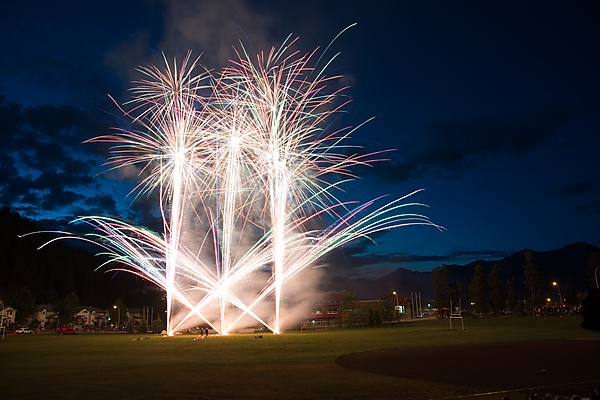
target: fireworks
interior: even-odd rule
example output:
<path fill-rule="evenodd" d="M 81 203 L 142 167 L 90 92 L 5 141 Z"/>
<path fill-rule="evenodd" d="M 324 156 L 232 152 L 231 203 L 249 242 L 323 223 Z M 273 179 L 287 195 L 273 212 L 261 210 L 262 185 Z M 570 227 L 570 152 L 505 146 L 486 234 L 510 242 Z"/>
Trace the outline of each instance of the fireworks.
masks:
<path fill-rule="evenodd" d="M 95 233 L 85 238 L 102 246 L 112 261 L 118 262 L 122 269 L 142 276 L 165 290 L 167 301 L 167 330 L 169 335 L 200 320 L 224 335 L 248 316 L 277 334 L 281 328 L 282 299 L 287 284 L 332 249 L 376 232 L 410 224 L 434 225 L 424 216 L 402 212 L 405 208 L 416 204 L 399 199 L 371 211 L 374 201 L 358 206 L 338 200 L 335 193 L 340 185 L 352 178 L 351 167 L 374 161 L 375 154 L 360 155 L 345 143 L 351 129 L 329 132 L 324 128 L 329 119 L 345 107 L 339 91 L 328 92 L 328 85 L 336 79 L 311 65 L 314 54 L 301 55 L 289 49 L 293 42 L 252 58 L 242 47 L 237 60 L 219 74 L 209 73 L 188 55 L 180 65 L 165 58 L 164 68 L 151 67 L 139 69 L 145 78 L 136 82 L 127 114 L 137 129 L 117 129 L 110 135 L 95 138 L 90 141 L 112 143 L 112 152 L 107 164 L 112 168 L 135 166 L 140 170 L 139 195 L 157 191 L 164 229 L 161 235 L 108 218 L 86 217 L 79 219 L 95 227 Z M 325 220 L 333 221 L 326 229 L 309 229 Z"/>

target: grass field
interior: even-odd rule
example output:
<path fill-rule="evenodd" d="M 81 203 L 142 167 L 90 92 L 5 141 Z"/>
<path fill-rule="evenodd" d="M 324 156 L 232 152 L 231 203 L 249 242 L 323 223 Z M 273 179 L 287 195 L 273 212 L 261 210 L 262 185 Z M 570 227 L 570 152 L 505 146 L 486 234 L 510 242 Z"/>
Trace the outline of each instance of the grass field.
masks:
<path fill-rule="evenodd" d="M 469 397 L 480 392 L 475 388 L 458 386 L 384 376 L 346 369 L 334 363 L 337 357 L 351 353 L 394 348 L 456 344 L 505 342 L 532 340 L 599 339 L 600 334 L 580 328 L 581 317 L 549 317 L 539 318 L 497 317 L 493 318 L 465 318 L 465 331 L 458 329 L 450 330 L 448 320 L 412 322 L 378 328 L 344 329 L 308 332 L 289 332 L 276 336 L 266 333 L 257 339 L 256 334 L 219 337 L 194 340 L 195 336 L 163 337 L 156 335 L 96 334 L 67 336 L 49 334 L 11 335 L 0 341 L 0 398 L 13 399 L 59 398 L 70 399 L 433 399 L 461 396 Z"/>

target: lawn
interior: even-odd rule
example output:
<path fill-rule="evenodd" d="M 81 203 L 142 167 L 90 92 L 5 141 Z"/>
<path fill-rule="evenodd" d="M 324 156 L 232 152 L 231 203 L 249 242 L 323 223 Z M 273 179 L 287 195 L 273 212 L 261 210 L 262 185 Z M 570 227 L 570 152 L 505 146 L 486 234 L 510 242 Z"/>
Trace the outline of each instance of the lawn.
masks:
<path fill-rule="evenodd" d="M 346 369 L 334 363 L 337 357 L 351 353 L 383 349 L 454 344 L 488 343 L 532 340 L 599 339 L 599 333 L 580 328 L 581 317 L 546 317 L 542 318 L 490 317 L 491 318 L 465 318 L 465 330 L 457 329 L 450 330 L 448 320 L 412 322 L 378 328 L 342 329 L 307 332 L 287 332 L 281 335 L 264 334 L 235 335 L 194 340 L 195 336 L 162 337 L 157 335 L 96 334 L 65 336 L 49 334 L 11 335 L 0 341 L 0 377 L 2 398 L 13 399 L 51 398 L 74 399 L 355 399 L 436 399 L 455 396 L 468 396 L 479 393 L 476 388 L 458 386 L 384 376 Z"/>

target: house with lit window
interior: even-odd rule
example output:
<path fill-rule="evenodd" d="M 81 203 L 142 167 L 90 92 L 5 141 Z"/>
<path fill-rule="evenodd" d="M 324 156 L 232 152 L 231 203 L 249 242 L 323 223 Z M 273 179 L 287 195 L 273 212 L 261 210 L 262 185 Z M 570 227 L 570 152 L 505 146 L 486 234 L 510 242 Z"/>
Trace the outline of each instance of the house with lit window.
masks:
<path fill-rule="evenodd" d="M 44 304 L 34 306 L 34 310 L 32 320 L 38 320 L 39 324 L 38 328 L 46 328 L 54 327 L 58 326 L 59 319 L 58 318 L 58 311 L 56 305 Z"/>
<path fill-rule="evenodd" d="M 16 312 L 17 310 L 10 306 L 5 306 L 1 309 L 0 314 L 0 326 L 4 326 L 5 327 L 15 323 Z"/>
<path fill-rule="evenodd" d="M 74 327 L 77 329 L 81 329 L 85 327 L 90 328 L 102 326 L 107 324 L 109 315 L 108 311 L 99 309 L 95 307 L 89 306 L 79 306 L 75 315 L 74 316 Z"/>

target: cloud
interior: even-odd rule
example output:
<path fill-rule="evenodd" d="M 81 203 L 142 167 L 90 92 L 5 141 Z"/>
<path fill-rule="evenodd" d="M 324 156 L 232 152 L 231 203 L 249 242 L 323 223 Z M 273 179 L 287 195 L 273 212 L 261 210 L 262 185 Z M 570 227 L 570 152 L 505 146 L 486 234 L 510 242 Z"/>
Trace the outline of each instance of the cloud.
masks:
<path fill-rule="evenodd" d="M 583 214 L 587 214 L 600 215 L 600 200 L 596 200 L 580 205 L 576 206 L 573 211 Z"/>
<path fill-rule="evenodd" d="M 417 178 L 432 177 L 446 179 L 457 179 L 467 170 L 476 166 L 478 162 L 499 155 L 507 155 L 518 156 L 537 147 L 546 139 L 555 134 L 557 130 L 567 119 L 569 113 L 563 109 L 547 108 L 517 115 L 502 123 L 485 119 L 469 121 L 449 121 L 432 123 L 424 125 L 419 133 L 420 142 L 415 152 L 395 161 L 376 163 L 373 169 L 364 169 L 365 176 L 371 176 L 382 182 L 395 183 Z"/>
<path fill-rule="evenodd" d="M 154 231 L 159 232 L 163 231 L 163 221 L 160 215 L 156 214 L 160 211 L 157 209 L 158 201 L 158 195 L 155 194 L 150 196 L 138 196 L 131 204 L 131 206 L 126 215 L 126 219 L 136 222 Z"/>
<path fill-rule="evenodd" d="M 111 216 L 116 216 L 118 212 L 117 208 L 117 204 L 115 200 L 111 195 L 105 193 L 101 193 L 96 195 L 90 196 L 85 199 L 85 207 L 73 208 L 73 216 L 81 216 L 98 215 L 102 216 L 106 215 Z"/>
<path fill-rule="evenodd" d="M 52 211 L 61 208 L 65 207 L 69 207 L 73 204 L 80 201 L 84 200 L 86 198 L 80 194 L 62 187 L 57 187 L 45 194 L 38 196 L 38 202 L 42 210 L 48 211 Z"/>
<path fill-rule="evenodd" d="M 446 257 L 447 262 L 464 262 L 462 261 L 470 262 L 475 259 L 488 260 L 499 260 L 504 258 L 508 256 L 513 253 L 512 251 L 496 250 L 485 249 L 481 250 L 476 250 L 464 249 L 455 247 L 445 255 L 442 257 Z"/>
<path fill-rule="evenodd" d="M 555 196 L 565 197 L 570 198 L 584 194 L 590 191 L 594 185 L 594 182 L 590 180 L 585 181 L 572 183 L 556 186 L 547 192 L 546 197 Z"/>
<path fill-rule="evenodd" d="M 28 211 L 29 216 L 37 216 L 46 211 L 65 212 L 76 204 L 86 199 L 85 191 L 95 191 L 97 184 L 92 174 L 99 161 L 97 156 L 91 152 L 92 148 L 81 143 L 85 139 L 107 128 L 96 121 L 90 113 L 71 106 L 42 105 L 26 107 L 0 97 L 0 114 L 6 122 L 0 132 L 2 143 L 0 170 L 0 195 L 2 201 L 8 203 L 17 211 Z"/>
<path fill-rule="evenodd" d="M 425 268 L 430 269 L 432 264 L 454 264 L 463 265 L 476 260 L 500 260 L 513 253 L 508 251 L 488 249 L 480 250 L 472 250 L 455 247 L 450 249 L 447 253 L 439 254 L 414 254 L 403 252 L 377 252 L 369 240 L 358 240 L 330 252 L 321 260 L 317 266 L 326 269 L 328 276 L 363 276 L 367 274 L 381 275 L 382 271 L 392 271 L 399 268 L 416 269 Z"/>

